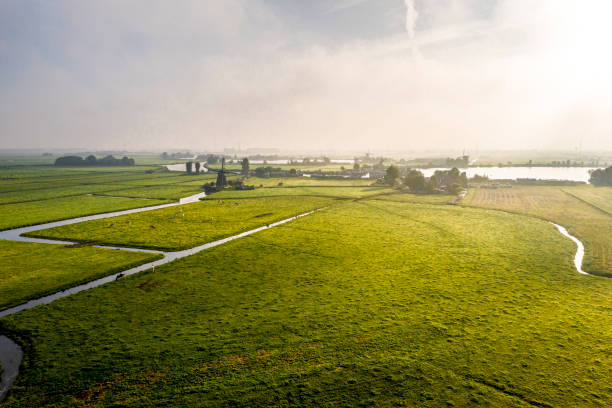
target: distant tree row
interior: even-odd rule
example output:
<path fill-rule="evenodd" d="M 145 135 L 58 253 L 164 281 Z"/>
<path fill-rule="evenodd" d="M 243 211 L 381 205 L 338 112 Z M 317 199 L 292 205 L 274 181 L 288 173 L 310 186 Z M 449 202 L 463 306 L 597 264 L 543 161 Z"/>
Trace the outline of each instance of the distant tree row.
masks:
<path fill-rule="evenodd" d="M 66 156 L 56 159 L 54 164 L 57 166 L 132 166 L 136 163 L 133 158 L 129 158 L 125 156 L 123 158 L 119 159 L 111 155 L 98 159 L 94 155 L 89 155 L 84 159 L 79 156 Z"/>
<path fill-rule="evenodd" d="M 457 167 L 464 168 L 468 167 L 469 163 L 469 156 L 465 155 L 464 155 L 463 156 L 455 158 L 446 158 L 446 166 L 449 167 Z"/>
<path fill-rule="evenodd" d="M 163 152 L 160 156 L 162 159 L 167 160 L 179 159 L 191 156 L 193 154 L 187 151 L 185 152 L 177 152 L 171 153 Z"/>
<path fill-rule="evenodd" d="M 598 169 L 591 172 L 590 183 L 596 186 L 612 186 L 612 166 L 605 169 Z"/>
<path fill-rule="evenodd" d="M 196 159 L 204 162 L 208 164 L 212 164 L 212 165 L 220 163 L 223 157 L 218 155 L 212 154 L 201 154 L 196 157 Z"/>

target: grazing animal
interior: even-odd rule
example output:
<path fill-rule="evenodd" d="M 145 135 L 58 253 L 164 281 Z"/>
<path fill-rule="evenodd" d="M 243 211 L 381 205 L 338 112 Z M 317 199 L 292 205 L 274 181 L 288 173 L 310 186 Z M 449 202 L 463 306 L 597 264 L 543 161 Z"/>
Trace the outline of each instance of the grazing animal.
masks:
<path fill-rule="evenodd" d="M 157 228 L 153 225 L 149 226 L 153 229 Z"/>
<path fill-rule="evenodd" d="M 120 273 L 116 275 L 116 280 L 120 279 L 120 278 L 124 277 L 124 274 L 122 273 Z"/>
<path fill-rule="evenodd" d="M 111 227 L 112 227 L 116 224 L 112 223 L 108 226 Z"/>

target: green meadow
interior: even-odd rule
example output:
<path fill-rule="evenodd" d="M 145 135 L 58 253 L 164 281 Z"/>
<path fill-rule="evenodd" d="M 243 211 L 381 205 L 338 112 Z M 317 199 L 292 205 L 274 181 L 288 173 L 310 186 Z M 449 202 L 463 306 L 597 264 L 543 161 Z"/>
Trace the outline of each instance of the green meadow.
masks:
<path fill-rule="evenodd" d="M 145 263 L 158 259 L 162 255 L 141 252 L 125 251 L 87 247 L 76 247 L 20 242 L 0 241 L 0 310 L 67 288 Z"/>
<path fill-rule="evenodd" d="M 135 198 L 146 198 L 166 200 L 175 200 L 202 192 L 201 185 L 200 187 L 192 186 L 184 186 L 181 184 L 173 184 L 169 185 L 160 185 L 140 187 L 133 187 L 122 189 L 114 189 L 100 194 L 111 196 L 117 196 Z"/>
<path fill-rule="evenodd" d="M 122 280 L 2 319 L 1 324 L 26 346 L 25 368 L 4 405 L 8 407 L 39 406 L 348 406 L 609 406 L 612 402 L 610 362 L 612 280 L 579 275 L 571 265 L 575 247 L 546 221 L 497 211 L 383 200 L 343 201 L 304 218 L 226 244 Z"/>
<path fill-rule="evenodd" d="M 161 204 L 201 192 L 202 186 L 211 177 L 202 175 L 188 176 L 180 173 L 163 171 L 158 167 L 142 166 L 111 168 L 107 167 L 103 168 L 90 167 L 84 168 L 60 168 L 52 166 L 18 166 L 7 168 L 0 168 L 0 229 L 7 229 L 93 214 Z"/>
<path fill-rule="evenodd" d="M 611 215 L 612 215 L 612 187 L 595 187 L 588 185 L 589 186 L 564 187 L 562 190 L 581 200 Z"/>
<path fill-rule="evenodd" d="M 33 232 L 25 235 L 83 242 L 94 242 L 100 244 L 168 250 L 178 250 L 190 248 L 275 222 L 330 205 L 335 200 L 318 197 L 302 197 L 298 199 L 280 196 L 276 197 L 236 200 L 206 200 L 177 207 L 172 207 L 106 219 L 90 221 Z"/>
<path fill-rule="evenodd" d="M 612 331 L 612 280 L 578 274 L 573 265 L 575 246 L 547 221 L 560 222 L 586 244 L 585 270 L 603 275 L 610 274 L 612 217 L 609 213 L 610 190 L 589 187 L 519 187 L 495 190 L 471 189 L 459 206 L 452 195 L 415 195 L 357 180 L 290 179 L 247 179 L 246 184 L 265 185 L 255 190 L 220 192 L 196 203 L 37 231 L 34 235 L 82 242 L 175 250 L 189 248 L 316 209 L 312 214 L 78 294 L 0 319 L 0 331 L 19 342 L 26 353 L 18 378 L 2 407 L 38 407 L 397 406 L 599 407 L 612 405 Z M 144 166 L 111 170 L 82 168 L 63 169 L 19 166 L 0 169 L 0 226 L 31 224 L 99 212 L 156 204 L 201 191 L 202 184 L 215 178 L 210 174 L 188 176 Z M 156 259 L 159 255 L 97 248 L 0 241 L 0 309 Z"/>
<path fill-rule="evenodd" d="M 325 186 L 309 185 L 311 186 L 281 187 L 269 187 L 257 188 L 253 190 L 227 190 L 215 193 L 208 198 L 212 200 L 233 198 L 237 199 L 242 198 L 254 198 L 283 196 L 312 196 L 325 197 L 346 199 L 351 198 L 356 199 L 375 195 L 388 194 L 395 194 L 397 191 L 387 187 L 379 186 Z"/>
<path fill-rule="evenodd" d="M 280 183 L 284 187 L 308 186 L 329 187 L 365 186 L 373 185 L 374 183 L 371 179 L 321 179 L 306 177 L 267 178 L 249 177 L 244 180 L 244 184 L 267 187 L 278 187 Z"/>
<path fill-rule="evenodd" d="M 469 191 L 462 204 L 472 206 L 497 209 L 524 214 L 552 221 L 568 228 L 569 232 L 579 238 L 585 244 L 585 257 L 583 268 L 587 272 L 612 278 L 612 214 L 606 210 L 612 200 L 612 188 L 596 188 L 591 186 L 565 187 L 516 186 L 512 188 L 490 189 L 476 188 Z"/>
<path fill-rule="evenodd" d="M 68 197 L 20 203 L 8 204 L 0 206 L 0 229 L 8 229 L 77 217 L 86 215 L 109 212 L 154 205 L 166 203 L 166 201 L 142 199 L 121 198 L 94 196 L 82 196 L 78 197 Z"/>

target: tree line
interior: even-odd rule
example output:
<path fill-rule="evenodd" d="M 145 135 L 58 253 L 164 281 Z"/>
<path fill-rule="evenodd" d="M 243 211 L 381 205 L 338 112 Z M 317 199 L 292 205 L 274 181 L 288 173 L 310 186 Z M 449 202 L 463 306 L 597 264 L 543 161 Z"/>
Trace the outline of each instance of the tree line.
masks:
<path fill-rule="evenodd" d="M 135 165 L 134 159 L 126 156 L 120 159 L 115 158 L 112 154 L 99 159 L 92 155 L 88 155 L 84 160 L 81 156 L 67 156 L 61 157 L 55 160 L 55 166 L 131 166 Z"/>

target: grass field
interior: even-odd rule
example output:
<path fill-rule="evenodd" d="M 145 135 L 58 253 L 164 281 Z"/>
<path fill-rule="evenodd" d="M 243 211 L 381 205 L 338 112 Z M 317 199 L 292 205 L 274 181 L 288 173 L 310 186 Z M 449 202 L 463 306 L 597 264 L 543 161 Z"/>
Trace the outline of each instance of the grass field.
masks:
<path fill-rule="evenodd" d="M 579 238 L 585 244 L 585 257 L 583 268 L 586 272 L 607 276 L 612 276 L 612 216 L 603 210 L 595 207 L 600 199 L 603 203 L 607 203 L 604 193 L 612 199 L 611 189 L 598 189 L 588 186 L 574 188 L 560 187 L 527 187 L 516 186 L 510 189 L 470 189 L 466 197 L 462 202 L 465 205 L 498 209 L 535 216 L 558 223 L 568 228 L 571 233 Z M 578 199 L 567 192 L 572 192 L 583 199 Z M 591 200 L 595 204 L 586 204 L 586 200 Z"/>
<path fill-rule="evenodd" d="M 119 271 L 157 259 L 162 256 L 155 254 L 113 250 L 88 247 L 72 248 L 61 245 L 52 245 L 32 243 L 0 241 L 0 310 L 47 294 L 110 274 L 115 271 Z"/>
<path fill-rule="evenodd" d="M 207 178 L 199 176 L 190 176 L 162 171 L 155 167 L 103 168 L 90 167 L 82 168 L 60 168 L 52 166 L 19 166 L 8 168 L 0 168 L 0 229 L 6 229 L 97 213 L 121 210 L 163 203 L 200 192 Z M 129 199 L 131 198 L 151 198 L 155 200 Z M 153 173 L 145 172 L 153 169 Z M 111 198 L 117 196 L 126 198 Z"/>
<path fill-rule="evenodd" d="M 154 205 L 163 203 L 166 201 L 123 198 L 117 198 L 94 196 L 81 196 L 79 197 L 66 197 L 46 200 L 4 205 L 0 207 L 0 229 L 7 229 L 76 217 L 86 215 Z"/>
<path fill-rule="evenodd" d="M 397 191 L 387 187 L 377 186 L 319 186 L 313 185 L 311 186 L 287 187 L 281 188 L 271 187 L 256 188 L 255 190 L 243 190 L 239 191 L 231 190 L 226 190 L 212 194 L 206 198 L 212 200 L 234 198 L 238 199 L 243 198 L 268 197 L 283 196 L 311 196 L 353 199 L 366 197 L 374 195 L 397 193 Z"/>
<path fill-rule="evenodd" d="M 175 200 L 202 192 L 201 187 L 187 186 L 173 184 L 171 185 L 161 185 L 142 187 L 133 187 L 125 189 L 113 190 L 107 191 L 100 194 L 111 196 L 119 196 L 135 198 L 149 198 L 167 200 Z"/>
<path fill-rule="evenodd" d="M 8 407 L 40 406 L 348 406 L 611 406 L 612 398 L 610 349 L 612 318 L 612 281 L 578 274 L 572 264 L 574 245 L 543 220 L 490 210 L 378 200 L 345 201 L 304 218 L 194 255 L 145 273 L 139 274 L 1 320 L 3 330 L 12 332 L 26 347 L 25 367 L 4 405 Z"/>
<path fill-rule="evenodd" d="M 374 184 L 373 180 L 365 179 L 353 179 L 355 180 L 347 179 L 340 180 L 330 179 L 319 179 L 307 177 L 267 178 L 248 177 L 244 182 L 245 184 L 258 186 L 262 185 L 264 187 L 277 187 L 281 182 L 284 187 L 307 186 L 343 187 L 352 186 L 368 186 Z"/>
<path fill-rule="evenodd" d="M 589 186 L 564 187 L 563 190 L 577 198 L 586 202 L 596 207 L 612 216 L 612 187 L 595 187 L 588 185 Z"/>
<path fill-rule="evenodd" d="M 578 274 L 572 264 L 575 246 L 544 220 L 559 222 L 586 243 L 586 271 L 609 274 L 612 260 L 611 190 L 589 187 L 521 187 L 495 190 L 471 189 L 462 206 L 450 205 L 456 196 L 403 194 L 389 188 L 365 185 L 364 181 L 289 178 L 281 179 L 250 179 L 246 183 L 267 186 L 253 191 L 223 191 L 194 204 L 38 231 L 39 236 L 122 245 L 176 250 L 191 247 L 317 208 L 325 209 L 289 223 L 245 237 L 156 268 L 0 320 L 0 333 L 8 333 L 25 347 L 25 359 L 17 381 L 3 407 L 238 406 L 466 406 L 551 407 L 612 405 L 612 363 L 609 346 L 612 339 L 612 280 Z M 196 192 L 215 175 L 190 176 L 160 171 L 145 174 L 146 167 L 111 169 L 25 167 L 0 168 L 0 228 L 113 210 L 120 206 L 144 206 L 164 201 L 88 196 L 84 193 L 175 199 Z M 0 241 L 0 308 L 151 260 L 152 254 Z"/>
<path fill-rule="evenodd" d="M 332 199 L 316 197 L 302 197 L 298 200 L 290 197 L 271 197 L 240 200 L 208 200 L 183 206 L 167 208 L 107 219 L 91 221 L 38 231 L 27 235 L 31 236 L 80 241 L 91 241 L 104 244 L 170 250 L 177 250 L 191 248 L 204 243 L 216 240 L 332 204 Z"/>

